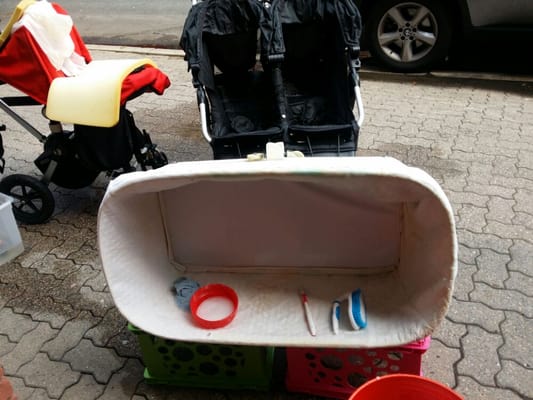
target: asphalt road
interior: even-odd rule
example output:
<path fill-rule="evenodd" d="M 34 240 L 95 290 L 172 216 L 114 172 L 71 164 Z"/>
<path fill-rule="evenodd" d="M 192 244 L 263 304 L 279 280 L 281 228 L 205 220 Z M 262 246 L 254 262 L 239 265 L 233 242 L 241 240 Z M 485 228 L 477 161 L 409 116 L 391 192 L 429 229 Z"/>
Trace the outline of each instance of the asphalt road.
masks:
<path fill-rule="evenodd" d="M 179 39 L 185 17 L 191 5 L 190 0 L 157 0 L 148 2 L 144 0 L 59 0 L 58 3 L 64 7 L 72 17 L 76 26 L 87 43 L 96 44 L 118 44 L 128 46 L 140 46 L 170 48 L 178 48 Z M 6 23 L 19 0 L 0 0 L 0 28 Z"/>
<path fill-rule="evenodd" d="M 151 1 L 141 0 L 57 0 L 69 12 L 86 43 L 93 44 L 130 46 L 178 49 L 184 21 L 191 6 L 190 0 L 155 0 Z M 435 67 L 436 70 L 520 74 L 530 75 L 533 70 L 533 62 L 527 50 L 529 43 L 499 36 L 490 40 L 471 42 L 463 41 L 451 51 L 447 62 Z M 0 30 L 6 22 L 19 0 L 0 0 Z M 374 67 L 373 60 L 365 60 L 365 66 Z"/>

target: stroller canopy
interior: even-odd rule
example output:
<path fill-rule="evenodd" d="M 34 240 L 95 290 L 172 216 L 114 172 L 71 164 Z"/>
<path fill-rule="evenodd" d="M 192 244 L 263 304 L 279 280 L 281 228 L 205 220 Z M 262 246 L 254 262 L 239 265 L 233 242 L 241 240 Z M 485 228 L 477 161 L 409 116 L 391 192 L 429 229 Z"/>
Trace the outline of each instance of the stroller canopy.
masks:
<path fill-rule="evenodd" d="M 236 36 L 243 33 L 260 29 L 261 39 L 261 56 L 273 59 L 284 55 L 285 50 L 282 24 L 304 24 L 312 21 L 337 18 L 343 40 L 349 51 L 359 51 L 362 26 L 361 18 L 358 10 L 352 0 L 276 0 L 272 1 L 240 0 L 219 1 L 215 0 L 206 0 L 199 3 L 192 8 L 186 20 L 180 44 L 186 54 L 186 58 L 191 69 L 199 68 L 208 56 L 203 49 L 202 42 L 203 34 L 224 36 L 231 35 Z M 254 66 L 251 57 L 247 63 L 235 63 L 250 68 Z M 236 52 L 240 54 L 245 53 L 241 47 Z M 302 46 L 307 38 L 301 37 Z"/>

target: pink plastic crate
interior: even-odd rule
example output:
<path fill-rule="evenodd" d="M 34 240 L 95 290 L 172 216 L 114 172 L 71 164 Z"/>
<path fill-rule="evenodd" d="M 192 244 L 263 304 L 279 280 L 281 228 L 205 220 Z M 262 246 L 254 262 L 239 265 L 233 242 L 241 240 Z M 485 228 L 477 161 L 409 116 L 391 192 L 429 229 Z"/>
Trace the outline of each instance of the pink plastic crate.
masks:
<path fill-rule="evenodd" d="M 421 360 L 422 356 L 430 346 L 430 337 L 407 345 L 397 347 L 373 349 L 327 349 L 305 348 L 286 348 L 287 366 L 287 372 L 285 382 L 288 391 L 304 393 L 340 399 L 347 399 L 358 386 L 375 377 L 396 373 L 403 373 L 421 375 Z"/>

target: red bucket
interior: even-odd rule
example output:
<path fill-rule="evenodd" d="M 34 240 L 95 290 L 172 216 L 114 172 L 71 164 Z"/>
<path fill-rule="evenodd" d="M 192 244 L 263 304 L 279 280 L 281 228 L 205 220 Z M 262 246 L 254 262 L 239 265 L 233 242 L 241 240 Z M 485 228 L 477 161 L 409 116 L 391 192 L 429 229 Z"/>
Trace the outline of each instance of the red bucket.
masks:
<path fill-rule="evenodd" d="M 366 383 L 357 389 L 348 400 L 465 400 L 461 396 L 441 383 L 435 381 L 421 376 L 404 374 L 392 374 L 374 379 Z"/>

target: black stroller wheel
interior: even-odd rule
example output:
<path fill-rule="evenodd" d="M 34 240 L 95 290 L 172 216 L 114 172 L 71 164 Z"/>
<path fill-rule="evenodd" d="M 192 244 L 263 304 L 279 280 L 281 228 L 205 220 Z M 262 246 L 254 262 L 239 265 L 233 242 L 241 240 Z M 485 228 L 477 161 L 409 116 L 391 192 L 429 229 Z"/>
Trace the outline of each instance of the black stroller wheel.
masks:
<path fill-rule="evenodd" d="M 52 216 L 55 206 L 55 201 L 53 195 L 47 185 L 35 178 L 27 175 L 19 174 L 15 174 L 4 177 L 0 183 L 0 192 L 1 192 L 13 198 L 13 213 L 17 221 L 27 224 L 38 224 L 46 222 Z"/>
<path fill-rule="evenodd" d="M 154 160 L 152 164 L 152 167 L 155 169 L 162 167 L 168 164 L 168 159 L 165 153 L 161 151 L 156 151 L 157 154 L 154 155 Z"/>

